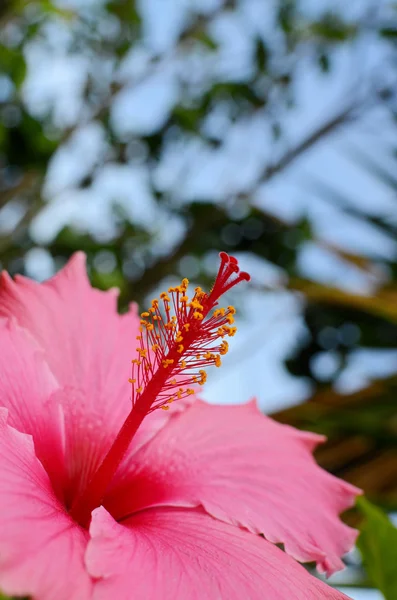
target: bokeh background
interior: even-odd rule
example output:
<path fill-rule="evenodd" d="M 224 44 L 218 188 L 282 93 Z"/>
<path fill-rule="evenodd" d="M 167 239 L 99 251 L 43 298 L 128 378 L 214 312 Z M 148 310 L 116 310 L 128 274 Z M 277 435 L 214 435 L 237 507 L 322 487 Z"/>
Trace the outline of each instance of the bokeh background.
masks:
<path fill-rule="evenodd" d="M 78 248 L 86 251 L 92 284 L 104 289 L 117 285 L 121 290 L 120 311 L 133 299 L 143 307 L 151 294 L 183 276 L 202 285 L 212 285 L 219 249 L 233 253 L 253 276 L 250 284 L 234 293 L 231 299 L 239 309 L 239 332 L 222 368 L 212 375 L 203 394 L 208 401 L 238 403 L 256 396 L 263 410 L 281 421 L 328 435 L 329 442 L 318 451 L 317 459 L 327 469 L 365 489 L 368 498 L 392 514 L 397 508 L 397 4 L 389 0 L 38 0 L 0 0 L 0 267 L 41 280 L 55 273 Z M 358 552 L 347 557 L 348 570 L 330 580 L 358 600 L 383 598 L 374 574 L 363 568 Z"/>

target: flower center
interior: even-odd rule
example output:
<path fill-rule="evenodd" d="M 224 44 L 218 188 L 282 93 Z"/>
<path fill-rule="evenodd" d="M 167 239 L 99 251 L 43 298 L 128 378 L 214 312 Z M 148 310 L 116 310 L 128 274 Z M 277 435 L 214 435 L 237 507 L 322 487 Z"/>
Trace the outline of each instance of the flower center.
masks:
<path fill-rule="evenodd" d="M 183 279 L 181 285 L 170 289 L 160 295 L 160 300 L 155 299 L 147 312 L 142 313 L 138 340 L 137 355 L 132 361 L 132 375 L 129 381 L 132 387 L 132 409 L 105 457 L 82 494 L 77 497 L 70 510 L 71 516 L 83 526 L 87 526 L 93 509 L 101 505 L 107 489 L 127 451 L 134 436 L 146 415 L 156 409 L 168 410 L 171 403 L 194 393 L 192 386 L 205 384 L 206 376 L 205 366 L 221 366 L 221 356 L 228 352 L 228 343 L 225 338 L 234 336 L 237 328 L 233 326 L 235 307 L 217 308 L 219 297 L 242 281 L 249 281 L 250 277 L 248 273 L 240 271 L 235 258 L 221 251 L 220 256 L 221 262 L 215 282 L 209 294 L 197 287 L 191 300 L 188 296 L 188 279 Z"/>

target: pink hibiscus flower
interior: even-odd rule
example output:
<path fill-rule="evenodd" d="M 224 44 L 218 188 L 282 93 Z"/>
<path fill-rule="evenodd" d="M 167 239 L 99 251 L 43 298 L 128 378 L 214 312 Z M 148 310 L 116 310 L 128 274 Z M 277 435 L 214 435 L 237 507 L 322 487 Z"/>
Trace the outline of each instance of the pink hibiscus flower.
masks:
<path fill-rule="evenodd" d="M 318 468 L 311 453 L 321 437 L 277 424 L 260 414 L 254 402 L 241 406 L 210 406 L 194 398 L 194 386 L 205 382 L 205 365 L 220 364 L 220 356 L 228 351 L 226 339 L 234 334 L 234 308 L 214 308 L 220 295 L 248 275 L 239 272 L 237 261 L 223 254 L 220 271 L 211 294 L 197 288 L 192 301 L 187 298 L 187 280 L 153 302 L 148 312 L 139 317 L 133 305 L 127 315 L 117 315 L 115 290 L 105 293 L 91 288 L 86 276 L 84 255 L 78 252 L 58 275 L 41 285 L 20 276 L 14 281 L 4 272 L 0 292 L 1 361 L 0 372 L 0 588 L 8 594 L 28 595 L 38 600 L 260 600 L 310 600 L 347 598 L 309 574 L 297 561 L 316 561 L 319 570 L 328 574 L 342 567 L 341 556 L 352 547 L 357 533 L 339 521 L 338 514 L 352 504 L 359 491 Z M 285 553 L 274 544 L 283 543 Z"/>

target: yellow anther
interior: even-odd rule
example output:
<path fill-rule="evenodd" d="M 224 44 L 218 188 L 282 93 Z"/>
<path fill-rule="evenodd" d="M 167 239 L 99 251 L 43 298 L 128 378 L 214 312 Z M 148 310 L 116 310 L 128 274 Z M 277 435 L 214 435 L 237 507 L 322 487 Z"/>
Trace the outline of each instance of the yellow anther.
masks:
<path fill-rule="evenodd" d="M 232 315 L 236 314 L 236 308 L 235 310 L 234 306 L 231 306 L 231 305 L 227 307 L 228 311 L 232 314 L 234 314 Z"/>
<path fill-rule="evenodd" d="M 187 395 L 191 395 L 195 393 L 193 389 L 189 388 L 187 388 L 186 391 Z"/>
<path fill-rule="evenodd" d="M 175 341 L 177 342 L 175 343 L 181 343 L 183 340 L 183 336 L 179 334 L 178 335 L 178 336 Z"/>
<path fill-rule="evenodd" d="M 221 337 L 224 337 L 227 333 L 227 332 L 224 327 L 219 327 L 217 331 L 217 335 Z"/>
<path fill-rule="evenodd" d="M 235 320 L 234 319 L 233 315 L 232 314 L 228 314 L 226 317 L 226 321 L 227 320 L 229 324 L 233 324 Z"/>
<path fill-rule="evenodd" d="M 185 323 L 183 326 L 183 328 L 187 331 L 185 332 L 189 331 L 190 325 L 190 323 Z"/>
<path fill-rule="evenodd" d="M 196 357 L 197 360 L 200 360 L 201 359 L 201 355 L 199 354 L 197 354 Z"/>
<path fill-rule="evenodd" d="M 163 319 L 162 318 L 161 315 L 154 315 L 153 318 L 153 320 L 159 321 Z"/>
<path fill-rule="evenodd" d="M 220 346 L 220 347 L 219 351 L 221 355 L 225 355 L 228 352 L 229 346 L 227 341 L 223 341 Z"/>
<path fill-rule="evenodd" d="M 159 350 L 160 348 L 161 347 L 157 344 L 153 344 L 155 345 L 152 345 L 152 350 L 155 352 Z"/>
<path fill-rule="evenodd" d="M 170 299 L 167 293 L 166 292 L 162 292 L 160 295 L 160 299 L 164 300 L 169 302 L 170 300 Z"/>
<path fill-rule="evenodd" d="M 187 278 L 183 278 L 181 283 L 181 287 L 185 288 L 185 289 L 187 288 L 189 284 L 189 280 Z"/>
<path fill-rule="evenodd" d="M 181 369 L 185 369 L 186 367 L 186 361 L 184 360 L 182 360 L 180 365 L 181 367 Z"/>
<path fill-rule="evenodd" d="M 177 381 L 175 377 L 174 379 L 170 380 L 170 384 L 175 385 L 177 384 Z"/>
<path fill-rule="evenodd" d="M 149 309 L 149 313 L 154 314 L 155 313 L 155 309 L 152 307 L 150 308 Z"/>
<path fill-rule="evenodd" d="M 214 354 L 213 354 L 208 351 L 204 354 L 204 358 L 207 360 L 210 360 L 214 358 Z"/>
<path fill-rule="evenodd" d="M 221 359 L 219 355 L 216 355 L 214 359 L 214 363 L 216 367 L 220 367 L 222 363 L 221 364 Z"/>
<path fill-rule="evenodd" d="M 138 359 L 134 359 L 131 361 L 133 364 L 140 365 L 141 365 L 141 361 Z"/>
<path fill-rule="evenodd" d="M 143 390 L 143 387 L 141 386 L 137 388 L 136 392 L 137 394 L 141 394 Z"/>
<path fill-rule="evenodd" d="M 149 312 L 143 312 L 142 314 L 141 312 L 141 317 L 144 318 L 144 317 L 148 317 L 150 316 Z"/>
<path fill-rule="evenodd" d="M 138 336 L 136 336 L 136 340 L 141 341 L 142 340 L 142 336 L 140 335 Z"/>
<path fill-rule="evenodd" d="M 220 308 L 215 310 L 213 316 L 216 318 L 220 316 L 224 316 L 225 312 L 225 310 L 224 308 Z"/>
<path fill-rule="evenodd" d="M 147 323 L 146 326 L 147 331 L 153 331 L 154 329 L 154 325 L 150 323 Z"/>
<path fill-rule="evenodd" d="M 231 327 L 229 328 L 228 329 L 228 336 L 233 337 L 237 331 L 237 328 L 235 327 Z"/>
<path fill-rule="evenodd" d="M 136 383 L 136 379 L 131 379 L 131 378 L 128 380 L 130 384 L 135 384 Z"/>
<path fill-rule="evenodd" d="M 184 347 L 181 343 L 178 347 L 177 352 L 181 354 L 182 354 L 184 350 Z"/>
<path fill-rule="evenodd" d="M 144 320 L 140 320 L 140 324 L 143 325 L 147 325 L 147 322 Z"/>
<path fill-rule="evenodd" d="M 168 368 L 168 366 L 172 365 L 174 362 L 174 360 L 172 359 L 166 359 L 162 361 L 162 364 L 164 368 Z"/>
<path fill-rule="evenodd" d="M 202 385 L 206 382 L 207 378 L 207 374 L 206 371 L 202 370 L 200 370 L 199 373 L 201 376 L 201 380 L 199 382 L 200 385 Z"/>
<path fill-rule="evenodd" d="M 174 287 L 170 287 L 169 289 L 168 287 L 168 292 L 171 293 L 178 291 L 176 290 L 178 289 Z"/>
<path fill-rule="evenodd" d="M 203 306 L 197 300 L 193 299 L 189 304 L 189 307 L 193 308 L 199 311 L 201 311 L 203 310 Z"/>
<path fill-rule="evenodd" d="M 182 398 L 183 390 L 184 389 L 180 389 L 177 391 L 177 395 L 178 399 L 181 399 Z"/>
<path fill-rule="evenodd" d="M 147 350 L 146 349 L 138 348 L 136 349 L 138 353 L 139 353 L 141 357 L 145 358 L 147 354 Z"/>
<path fill-rule="evenodd" d="M 172 398 L 171 396 L 166 402 L 168 403 L 166 404 L 171 404 L 174 400 L 173 396 Z"/>
<path fill-rule="evenodd" d="M 185 295 L 181 297 L 180 300 L 181 303 L 187 303 L 189 299 L 187 295 Z"/>
<path fill-rule="evenodd" d="M 160 407 L 162 410 L 169 410 L 170 407 L 168 406 L 164 405 Z"/>
<path fill-rule="evenodd" d="M 196 311 L 193 313 L 193 317 L 198 320 L 202 320 L 203 319 L 203 315 L 200 312 Z"/>
<path fill-rule="evenodd" d="M 153 308 L 157 308 L 159 304 L 159 303 L 158 299 L 153 299 L 151 303 Z"/>

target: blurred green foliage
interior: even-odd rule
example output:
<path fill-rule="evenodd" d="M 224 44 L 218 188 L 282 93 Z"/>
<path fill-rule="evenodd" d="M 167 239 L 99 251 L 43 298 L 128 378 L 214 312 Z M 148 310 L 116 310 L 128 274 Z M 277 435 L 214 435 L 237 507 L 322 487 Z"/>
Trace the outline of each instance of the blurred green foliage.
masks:
<path fill-rule="evenodd" d="M 364 516 L 364 520 L 358 541 L 358 547 L 362 555 L 367 572 L 372 582 L 383 594 L 386 600 L 394 600 L 397 596 L 397 575 L 395 567 L 397 560 L 397 529 L 394 527 L 385 514 L 362 497 L 359 502 L 359 510 Z"/>

